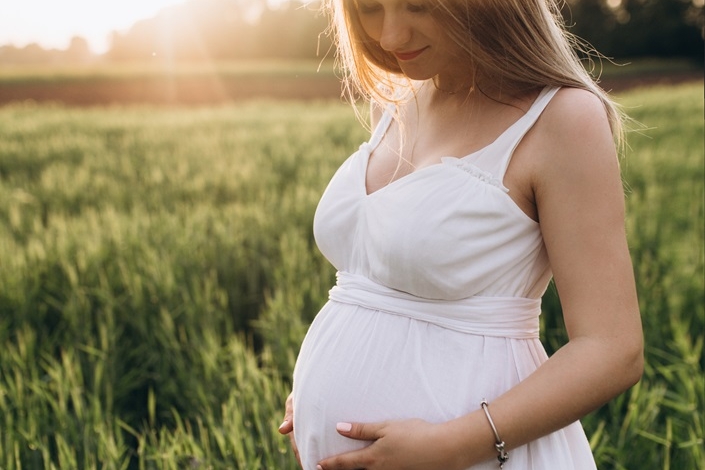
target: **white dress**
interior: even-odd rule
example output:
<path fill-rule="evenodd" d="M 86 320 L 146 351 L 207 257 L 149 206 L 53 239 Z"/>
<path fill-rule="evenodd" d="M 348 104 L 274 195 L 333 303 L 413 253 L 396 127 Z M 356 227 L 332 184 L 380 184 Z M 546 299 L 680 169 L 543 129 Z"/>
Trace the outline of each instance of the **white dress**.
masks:
<path fill-rule="evenodd" d="M 390 113 L 385 114 L 371 138 L 338 169 L 322 197 L 314 218 L 314 234 L 320 250 L 338 270 L 336 286 L 331 289 L 328 301 L 312 323 L 298 355 L 293 384 L 295 437 L 305 470 L 314 470 L 321 459 L 359 448 L 368 444 L 344 438 L 335 431 L 336 422 L 375 422 L 394 419 L 421 418 L 431 422 L 443 422 L 478 409 L 483 397 L 491 401 L 531 374 L 548 357 L 539 339 L 540 299 L 550 279 L 551 272 L 539 225 L 522 212 L 509 196 L 502 181 L 513 151 L 558 89 L 544 88 L 528 112 L 488 146 L 463 158 L 443 157 L 441 163 L 408 174 L 371 194 L 366 194 L 366 168 L 371 151 L 379 144 L 391 121 Z M 594 459 L 580 422 L 511 451 L 505 470 L 542 470 L 595 469 Z M 499 468 L 496 459 L 474 466 L 472 470 Z"/>

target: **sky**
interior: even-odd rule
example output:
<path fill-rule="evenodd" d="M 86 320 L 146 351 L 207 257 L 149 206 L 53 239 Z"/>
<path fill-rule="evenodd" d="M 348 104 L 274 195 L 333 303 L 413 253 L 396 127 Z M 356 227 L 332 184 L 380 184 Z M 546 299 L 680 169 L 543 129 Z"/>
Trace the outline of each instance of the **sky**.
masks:
<path fill-rule="evenodd" d="M 0 45 L 13 45 L 17 47 L 23 47 L 31 43 L 36 43 L 45 48 L 67 49 L 72 37 L 81 36 L 87 40 L 93 52 L 100 54 L 108 50 L 110 31 L 123 31 L 129 29 L 136 21 L 152 17 L 164 7 L 185 3 L 185 0 L 0 0 Z"/>

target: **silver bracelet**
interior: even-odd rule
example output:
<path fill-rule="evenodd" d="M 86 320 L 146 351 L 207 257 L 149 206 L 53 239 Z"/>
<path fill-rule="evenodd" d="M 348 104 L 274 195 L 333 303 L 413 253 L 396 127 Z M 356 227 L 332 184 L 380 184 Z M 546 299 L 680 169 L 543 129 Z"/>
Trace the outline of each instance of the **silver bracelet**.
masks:
<path fill-rule="evenodd" d="M 495 448 L 498 453 L 499 468 L 502 469 L 504 464 L 508 461 L 509 457 L 507 452 L 505 449 L 505 442 L 501 440 L 497 430 L 493 421 L 489 413 L 488 407 L 489 405 L 486 399 L 482 399 L 481 406 L 488 420 L 494 434 L 496 440 L 495 443 Z"/>

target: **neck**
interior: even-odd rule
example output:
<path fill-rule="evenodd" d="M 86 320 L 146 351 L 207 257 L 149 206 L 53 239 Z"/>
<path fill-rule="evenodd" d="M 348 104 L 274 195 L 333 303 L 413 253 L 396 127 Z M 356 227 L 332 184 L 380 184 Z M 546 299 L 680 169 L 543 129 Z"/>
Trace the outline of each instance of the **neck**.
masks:
<path fill-rule="evenodd" d="M 443 78 L 439 74 L 431 79 L 435 89 L 442 93 L 450 95 L 462 94 L 469 95 L 474 89 L 474 83 L 470 77 L 462 77 L 462 79 Z"/>
<path fill-rule="evenodd" d="M 435 106 L 452 106 L 450 107 L 459 106 L 464 107 L 471 102 L 477 100 L 474 86 L 459 86 L 455 88 L 448 88 L 438 85 L 435 80 L 431 80 L 425 84 L 425 94 L 430 105 Z"/>

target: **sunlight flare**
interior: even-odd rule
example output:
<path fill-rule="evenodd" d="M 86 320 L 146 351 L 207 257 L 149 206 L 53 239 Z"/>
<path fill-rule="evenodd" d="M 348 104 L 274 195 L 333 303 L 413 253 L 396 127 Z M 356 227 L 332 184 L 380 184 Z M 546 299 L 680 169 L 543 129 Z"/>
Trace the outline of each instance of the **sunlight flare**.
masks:
<path fill-rule="evenodd" d="M 21 2 L 8 2 L 0 8 L 0 44 L 13 44 L 19 47 L 35 42 L 44 48 L 66 48 L 73 36 L 81 36 L 87 39 L 94 52 L 104 52 L 108 47 L 108 39 L 111 31 L 121 31 L 129 28 L 137 21 L 154 16 L 163 8 L 184 3 L 186 0 L 109 0 L 98 2 L 91 0 L 65 0 L 58 2 L 51 0 L 25 0 Z"/>

